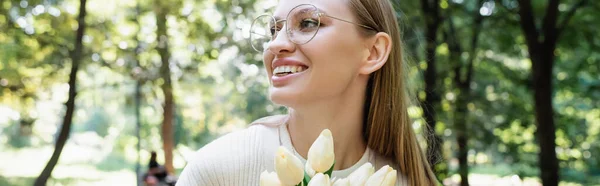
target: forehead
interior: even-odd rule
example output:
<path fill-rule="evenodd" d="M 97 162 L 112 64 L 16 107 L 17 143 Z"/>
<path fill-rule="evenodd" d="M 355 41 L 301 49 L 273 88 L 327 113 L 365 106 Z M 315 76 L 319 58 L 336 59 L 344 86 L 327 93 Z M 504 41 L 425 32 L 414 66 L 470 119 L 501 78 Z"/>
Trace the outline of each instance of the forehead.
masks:
<path fill-rule="evenodd" d="M 345 0 L 280 0 L 277 5 L 273 15 L 278 18 L 285 18 L 290 11 L 295 7 L 301 4 L 311 4 L 318 8 L 319 10 L 328 14 L 339 16 L 344 16 L 350 14 L 347 1 Z"/>

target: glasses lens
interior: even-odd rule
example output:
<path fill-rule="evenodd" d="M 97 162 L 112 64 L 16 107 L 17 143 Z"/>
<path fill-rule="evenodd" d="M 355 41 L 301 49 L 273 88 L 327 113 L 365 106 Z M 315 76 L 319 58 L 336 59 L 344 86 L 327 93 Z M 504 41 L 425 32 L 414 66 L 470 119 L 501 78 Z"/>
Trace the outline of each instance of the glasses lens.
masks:
<path fill-rule="evenodd" d="M 254 20 L 251 27 L 250 34 L 250 41 L 252 46 L 255 50 L 259 52 L 263 52 L 267 47 L 269 43 L 275 35 L 276 33 L 275 19 L 269 15 L 261 15 Z"/>
<path fill-rule="evenodd" d="M 304 44 L 309 42 L 316 34 L 319 28 L 320 24 L 320 20 L 318 10 L 315 6 L 311 5 L 300 5 L 289 12 L 287 19 L 288 33 L 290 38 L 294 43 L 299 44 Z"/>

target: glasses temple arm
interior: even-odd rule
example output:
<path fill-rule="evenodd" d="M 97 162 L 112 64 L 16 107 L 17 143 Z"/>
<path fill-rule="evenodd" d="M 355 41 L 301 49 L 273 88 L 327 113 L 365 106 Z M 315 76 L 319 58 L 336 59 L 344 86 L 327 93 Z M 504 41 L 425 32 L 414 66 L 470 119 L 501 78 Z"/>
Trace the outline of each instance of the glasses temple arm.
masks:
<path fill-rule="evenodd" d="M 266 37 L 270 37 L 269 36 L 255 32 L 251 31 L 251 33 L 262 36 Z"/>
<path fill-rule="evenodd" d="M 366 25 L 360 24 L 345 20 L 331 16 L 327 15 L 323 13 L 320 13 L 321 16 L 324 16 L 334 19 L 348 23 L 352 24 L 368 29 L 375 31 L 377 30 L 371 27 Z"/>

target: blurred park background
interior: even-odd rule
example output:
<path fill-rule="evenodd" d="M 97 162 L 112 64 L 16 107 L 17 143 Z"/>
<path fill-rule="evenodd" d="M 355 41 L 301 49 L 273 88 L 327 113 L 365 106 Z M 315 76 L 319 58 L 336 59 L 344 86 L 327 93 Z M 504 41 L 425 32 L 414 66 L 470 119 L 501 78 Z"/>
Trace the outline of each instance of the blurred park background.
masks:
<path fill-rule="evenodd" d="M 150 151 L 158 151 L 158 160 L 171 174 L 178 175 L 193 152 L 220 135 L 246 127 L 249 122 L 267 115 L 285 113 L 285 109 L 272 104 L 266 96 L 268 83 L 260 55 L 254 52 L 248 42 L 250 24 L 255 16 L 271 11 L 276 1 L 268 0 L 0 0 L 0 185 L 116 185 L 135 185 L 148 166 Z M 592 0 L 393 0 L 401 27 L 407 59 L 413 64 L 410 72 L 421 104 L 412 106 L 409 111 L 424 147 L 434 165 L 439 180 L 446 185 L 594 185 L 600 185 L 600 30 L 600 1 Z M 429 127 L 435 135 L 421 135 Z"/>

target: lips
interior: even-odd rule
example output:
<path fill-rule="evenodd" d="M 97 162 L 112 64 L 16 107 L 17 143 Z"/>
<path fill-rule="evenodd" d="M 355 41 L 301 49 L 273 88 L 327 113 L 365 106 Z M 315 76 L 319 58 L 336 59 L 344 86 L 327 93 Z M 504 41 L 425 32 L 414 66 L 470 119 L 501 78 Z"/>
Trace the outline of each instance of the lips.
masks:
<path fill-rule="evenodd" d="M 271 79 L 273 86 L 277 87 L 285 85 L 291 81 L 295 78 L 303 74 L 307 70 L 309 69 L 308 65 L 298 61 L 286 58 L 276 59 L 272 64 L 272 75 Z"/>

